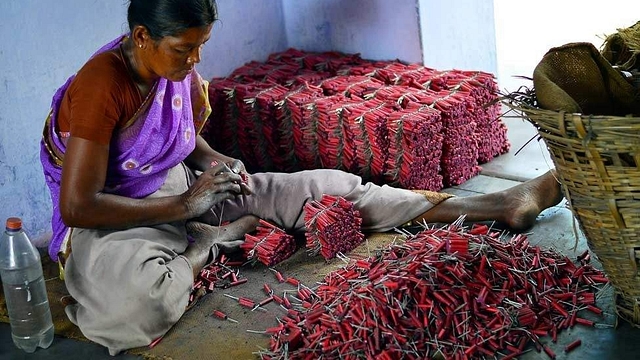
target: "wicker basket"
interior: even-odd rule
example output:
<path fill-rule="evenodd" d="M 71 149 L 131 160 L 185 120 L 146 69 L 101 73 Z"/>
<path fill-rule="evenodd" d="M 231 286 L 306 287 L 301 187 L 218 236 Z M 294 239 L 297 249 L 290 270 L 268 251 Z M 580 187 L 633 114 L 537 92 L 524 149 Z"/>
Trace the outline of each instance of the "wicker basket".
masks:
<path fill-rule="evenodd" d="M 561 182 L 565 188 L 565 194 L 586 237 L 589 247 L 602 263 L 604 270 L 615 290 L 616 298 L 616 310 L 619 316 L 636 326 L 640 326 L 640 278 L 639 274 L 640 258 L 640 117 L 590 116 L 550 111 L 524 106 L 509 106 L 523 114 L 535 126 L 549 149 Z"/>

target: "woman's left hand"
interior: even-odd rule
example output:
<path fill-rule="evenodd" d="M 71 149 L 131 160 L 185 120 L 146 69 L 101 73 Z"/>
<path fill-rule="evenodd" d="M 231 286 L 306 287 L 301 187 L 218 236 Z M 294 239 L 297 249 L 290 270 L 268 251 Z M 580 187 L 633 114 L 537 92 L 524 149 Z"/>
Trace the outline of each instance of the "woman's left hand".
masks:
<path fill-rule="evenodd" d="M 246 170 L 245 166 L 242 161 L 237 159 L 229 158 L 229 160 L 226 160 L 225 163 L 232 172 L 241 176 L 242 180 L 240 184 L 243 195 L 251 195 L 252 192 L 248 184 L 249 175 Z M 212 164 L 212 167 L 216 162 L 215 160 Z"/>

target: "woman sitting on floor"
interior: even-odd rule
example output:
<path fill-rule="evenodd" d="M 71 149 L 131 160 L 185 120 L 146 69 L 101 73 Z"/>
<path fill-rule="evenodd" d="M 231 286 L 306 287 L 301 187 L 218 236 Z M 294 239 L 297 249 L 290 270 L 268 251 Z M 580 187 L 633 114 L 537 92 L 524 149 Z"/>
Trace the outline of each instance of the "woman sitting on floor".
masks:
<path fill-rule="evenodd" d="M 469 221 L 498 220 L 517 230 L 531 227 L 539 212 L 558 203 L 563 197 L 552 172 L 502 192 L 459 199 L 436 193 L 426 196 L 407 190 L 361 182 L 360 177 L 338 170 L 314 170 L 290 174 L 272 173 L 246 174 L 243 163 L 212 150 L 198 134 L 210 111 L 202 80 L 193 67 L 200 62 L 201 49 L 209 38 L 217 14 L 214 0 L 131 0 L 128 10 L 129 35 L 121 36 L 99 49 L 83 67 L 56 92 L 42 142 L 41 158 L 53 203 L 53 236 L 49 250 L 51 258 L 64 264 L 64 277 L 69 293 L 78 302 L 65 308 L 68 316 L 86 337 L 109 348 L 111 355 L 133 347 L 146 345 L 172 327 L 185 312 L 194 276 L 221 251 L 237 246 L 246 233 L 256 229 L 258 217 L 267 220 L 291 232 L 304 230 L 303 205 L 326 194 L 341 196 L 354 203 L 362 217 L 364 231 L 386 231 L 409 221 L 452 222 L 464 213 Z M 230 222 L 227 226 L 215 227 L 222 222 Z"/>

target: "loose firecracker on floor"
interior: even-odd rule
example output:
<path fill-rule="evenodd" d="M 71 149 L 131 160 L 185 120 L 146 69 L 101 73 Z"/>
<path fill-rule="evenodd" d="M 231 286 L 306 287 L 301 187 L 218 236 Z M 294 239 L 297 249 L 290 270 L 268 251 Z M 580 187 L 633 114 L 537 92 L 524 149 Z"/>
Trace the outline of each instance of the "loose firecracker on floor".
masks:
<path fill-rule="evenodd" d="M 526 235 L 511 236 L 492 230 L 487 225 L 477 225 L 469 229 L 461 227 L 461 221 L 443 228 L 427 228 L 403 242 L 394 243 L 373 257 L 352 260 L 348 265 L 327 275 L 317 287 L 309 288 L 297 282 L 295 301 L 280 301 L 288 313 L 279 319 L 279 324 L 266 330 L 271 337 L 269 348 L 259 352 L 262 359 L 304 359 L 309 358 L 340 359 L 422 359 L 438 357 L 454 359 L 491 358 L 512 359 L 533 348 L 551 358 L 556 356 L 549 343 L 557 341 L 558 334 L 574 327 L 594 327 L 604 314 L 596 304 L 597 294 L 607 285 L 608 279 L 589 263 L 588 250 L 574 261 L 555 251 L 530 245 Z M 582 343 L 577 339 L 565 347 L 564 352 L 570 352 Z"/>
<path fill-rule="evenodd" d="M 221 255 L 220 257 L 203 267 L 197 276 L 192 287 L 188 304 L 188 308 L 192 307 L 203 296 L 212 292 L 216 289 L 224 289 L 243 284 L 247 282 L 247 278 L 241 277 L 237 268 L 244 263 L 240 261 L 230 261 L 225 255 Z"/>

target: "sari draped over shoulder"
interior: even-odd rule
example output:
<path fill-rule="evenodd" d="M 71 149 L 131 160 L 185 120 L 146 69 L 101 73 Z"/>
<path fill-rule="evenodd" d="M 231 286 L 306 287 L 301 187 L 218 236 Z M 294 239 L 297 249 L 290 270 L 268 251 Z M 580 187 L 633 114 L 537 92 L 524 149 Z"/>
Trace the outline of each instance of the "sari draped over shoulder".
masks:
<path fill-rule="evenodd" d="M 195 138 L 202 128 L 211 111 L 208 99 L 207 84 L 195 70 L 180 82 L 173 82 L 163 78 L 157 80 L 152 90 L 134 116 L 123 127 L 114 129 L 110 144 L 107 174 L 103 192 L 134 198 L 144 198 L 159 189 L 165 181 L 169 169 L 183 161 L 195 149 Z M 46 182 L 50 190 L 53 205 L 52 224 L 53 236 L 49 245 L 49 256 L 57 262 L 61 245 L 68 229 L 62 220 L 59 206 L 62 166 L 68 138 L 58 131 L 57 120 L 58 111 L 65 93 L 76 76 L 72 75 L 54 94 L 50 112 L 45 124 L 41 146 L 40 156 Z M 117 48 L 127 36 L 123 35 L 100 48 L 93 56 Z"/>

